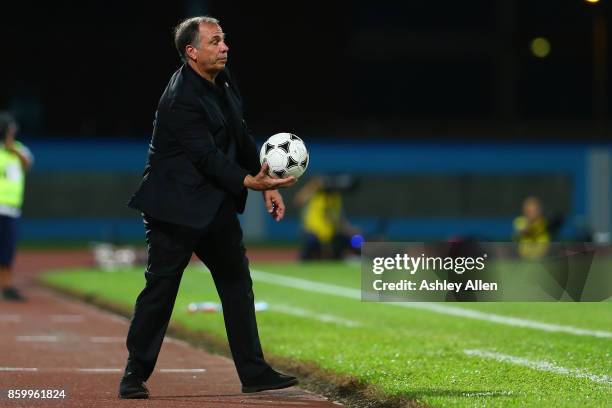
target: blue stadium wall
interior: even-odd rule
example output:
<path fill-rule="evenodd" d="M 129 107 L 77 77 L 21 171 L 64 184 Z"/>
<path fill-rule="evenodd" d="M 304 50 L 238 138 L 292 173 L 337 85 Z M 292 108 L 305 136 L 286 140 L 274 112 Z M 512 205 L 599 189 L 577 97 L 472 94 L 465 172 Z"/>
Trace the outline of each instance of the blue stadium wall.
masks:
<path fill-rule="evenodd" d="M 394 180 L 397 191 L 415 198 L 411 202 L 418 207 L 418 200 L 437 200 L 403 187 L 403 180 L 413 180 L 425 177 L 450 186 L 460 177 L 490 177 L 504 177 L 529 179 L 539 175 L 563 177 L 567 185 L 563 208 L 565 219 L 560 235 L 561 239 L 573 239 L 579 235 L 581 226 L 592 224 L 593 208 L 599 208 L 592 200 L 607 200 L 603 205 L 604 212 L 610 210 L 611 176 L 600 172 L 608 172 L 612 149 L 611 145 L 532 143 L 496 143 L 439 141 L 410 143 L 390 141 L 352 142 L 348 140 L 313 142 L 308 145 L 311 157 L 308 174 L 348 173 L 369 181 L 361 188 L 374 189 L 376 181 Z M 29 179 L 21 231 L 23 240 L 90 240 L 121 241 L 142 239 L 143 231 L 139 214 L 126 208 L 125 203 L 136 186 L 146 158 L 147 141 L 87 141 L 35 139 L 23 141 L 30 147 L 37 159 Z M 392 215 L 376 214 L 376 205 L 396 198 L 392 188 L 372 197 L 365 196 L 372 211 L 367 214 L 349 213 L 351 221 L 367 233 L 382 233 L 390 239 L 438 240 L 456 236 L 474 236 L 490 240 L 504 241 L 511 238 L 513 214 L 483 215 L 456 212 L 431 214 L 397 210 Z M 291 207 L 287 219 L 279 224 L 267 217 L 258 193 L 251 193 L 247 212 L 241 217 L 247 238 L 253 240 L 295 240 L 299 235 L 299 215 L 297 209 Z M 603 151 L 604 166 L 593 166 L 592 156 L 596 153 L 600 159 Z M 610 217 L 598 215 L 606 224 L 597 228 L 609 231 Z M 510 206 L 520 212 L 520 202 L 512 202 Z M 384 230 L 380 232 L 381 218 L 384 218 Z M 504 191 L 504 185 L 498 185 L 499 192 Z M 481 194 L 496 194 L 490 191 Z"/>

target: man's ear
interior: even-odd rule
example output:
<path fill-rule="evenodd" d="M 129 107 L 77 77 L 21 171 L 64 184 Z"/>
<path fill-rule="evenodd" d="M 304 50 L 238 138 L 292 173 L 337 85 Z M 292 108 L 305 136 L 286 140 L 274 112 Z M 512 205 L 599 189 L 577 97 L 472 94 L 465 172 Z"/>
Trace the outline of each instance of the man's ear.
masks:
<path fill-rule="evenodd" d="M 197 61 L 197 49 L 192 45 L 187 45 L 186 48 L 186 57 L 194 61 Z"/>

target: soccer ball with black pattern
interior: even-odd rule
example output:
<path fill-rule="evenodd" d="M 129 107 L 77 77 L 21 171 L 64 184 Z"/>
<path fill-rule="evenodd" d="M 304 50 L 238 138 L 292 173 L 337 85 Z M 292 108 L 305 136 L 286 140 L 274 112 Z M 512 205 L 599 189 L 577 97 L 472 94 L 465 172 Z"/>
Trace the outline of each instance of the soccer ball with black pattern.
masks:
<path fill-rule="evenodd" d="M 272 178 L 283 178 L 293 176 L 297 179 L 305 172 L 309 162 L 309 157 L 308 152 L 304 143 L 298 136 L 290 133 L 279 133 L 272 136 L 262 145 L 260 153 L 260 161 L 262 165 L 266 161 L 269 166 L 269 173 Z"/>

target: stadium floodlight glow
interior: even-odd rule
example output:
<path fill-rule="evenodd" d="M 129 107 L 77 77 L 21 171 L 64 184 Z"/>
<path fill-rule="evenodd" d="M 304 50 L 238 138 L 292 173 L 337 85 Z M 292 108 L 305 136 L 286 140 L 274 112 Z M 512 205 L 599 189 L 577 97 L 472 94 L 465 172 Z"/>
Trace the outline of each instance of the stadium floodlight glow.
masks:
<path fill-rule="evenodd" d="M 533 55 L 538 58 L 545 58 L 549 55 L 551 50 L 551 46 L 549 40 L 545 38 L 541 37 L 537 37 L 532 40 L 530 44 L 530 49 Z"/>
<path fill-rule="evenodd" d="M 599 0 L 584 0 L 588 3 L 595 4 L 595 3 L 599 3 Z"/>

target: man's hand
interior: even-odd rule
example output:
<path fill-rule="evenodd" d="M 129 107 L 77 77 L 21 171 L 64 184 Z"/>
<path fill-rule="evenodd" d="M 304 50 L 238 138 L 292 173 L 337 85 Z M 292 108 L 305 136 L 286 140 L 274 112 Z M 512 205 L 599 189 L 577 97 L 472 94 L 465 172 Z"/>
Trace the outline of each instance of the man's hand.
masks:
<path fill-rule="evenodd" d="M 282 196 L 278 190 L 268 190 L 263 192 L 265 203 L 267 210 L 271 215 L 277 222 L 281 220 L 284 216 L 285 210 L 285 205 Z"/>
<path fill-rule="evenodd" d="M 268 173 L 268 165 L 265 161 L 259 173 L 255 176 L 247 175 L 245 178 L 243 183 L 245 187 L 258 191 L 274 190 L 281 188 L 289 187 L 296 183 L 296 178 L 292 176 L 280 179 L 272 178 Z"/>

